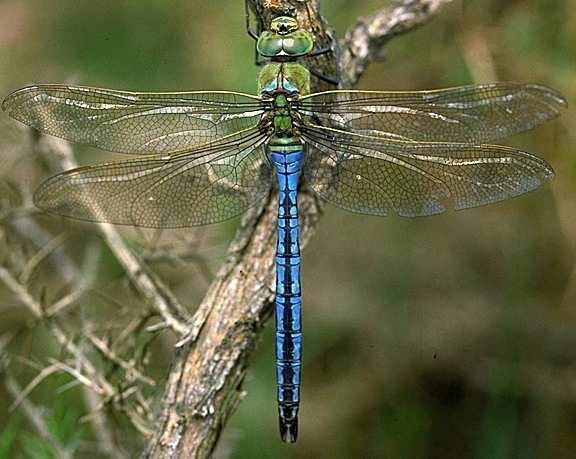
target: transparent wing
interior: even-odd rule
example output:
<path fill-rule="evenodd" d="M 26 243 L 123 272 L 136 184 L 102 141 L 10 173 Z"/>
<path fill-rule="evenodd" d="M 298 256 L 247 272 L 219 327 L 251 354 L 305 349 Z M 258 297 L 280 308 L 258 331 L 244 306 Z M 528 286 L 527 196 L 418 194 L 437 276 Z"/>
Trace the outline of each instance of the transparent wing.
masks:
<path fill-rule="evenodd" d="M 314 94 L 302 98 L 297 109 L 303 114 L 314 119 L 315 123 L 356 132 L 360 134 L 385 137 L 389 139 L 434 142 L 484 143 L 528 130 L 545 121 L 558 115 L 559 111 L 566 106 L 566 101 L 560 94 L 547 87 L 533 84 L 495 83 L 429 91 L 405 92 L 349 91 L 332 91 Z"/>
<path fill-rule="evenodd" d="M 35 193 L 34 199 L 37 206 L 49 212 L 77 219 L 156 228 L 188 227 L 219 222 L 240 214 L 249 207 L 265 197 L 270 189 L 271 171 L 265 152 L 266 135 L 253 128 L 230 136 L 203 148 L 171 156 L 157 156 L 84 167 L 68 171 L 51 178 L 44 182 Z"/>
<path fill-rule="evenodd" d="M 141 93 L 75 86 L 53 85 L 38 85 L 21 89 L 7 96 L 1 106 L 10 116 L 42 132 L 69 140 L 120 153 L 137 154 L 169 153 L 196 147 L 241 130 L 257 125 L 265 108 L 265 103 L 255 96 L 230 92 Z"/>
<path fill-rule="evenodd" d="M 394 214 L 413 217 L 441 213 L 448 208 L 461 209 L 479 206 L 496 202 L 531 191 L 553 176 L 553 170 L 544 160 L 525 152 L 501 146 L 448 143 L 407 142 L 358 135 L 319 126 L 306 126 L 301 128 L 303 136 L 309 146 L 308 159 L 304 172 L 313 190 L 323 198 L 350 211 L 367 214 L 382 215 Z"/>

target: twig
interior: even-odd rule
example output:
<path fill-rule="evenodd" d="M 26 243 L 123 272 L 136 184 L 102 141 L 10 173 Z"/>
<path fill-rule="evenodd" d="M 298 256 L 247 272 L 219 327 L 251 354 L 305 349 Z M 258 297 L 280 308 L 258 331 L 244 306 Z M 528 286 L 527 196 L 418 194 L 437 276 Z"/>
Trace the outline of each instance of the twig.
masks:
<path fill-rule="evenodd" d="M 129 456 L 119 444 L 113 436 L 111 431 L 108 427 L 107 419 L 101 409 L 101 398 L 95 394 L 92 390 L 83 386 L 84 390 L 83 389 L 84 398 L 91 412 L 88 419 L 84 416 L 84 420 L 89 420 L 90 424 L 95 435 L 98 440 L 98 444 L 101 451 L 108 457 L 114 459 L 127 459 Z"/>
<path fill-rule="evenodd" d="M 183 249 L 178 250 L 174 250 L 170 248 L 159 248 L 144 256 L 145 261 L 150 264 L 163 262 L 172 263 L 178 262 L 181 263 L 192 263 L 198 270 L 208 285 L 214 276 L 207 262 L 205 257 L 198 254 L 198 250 L 196 245 L 193 246 L 188 246 Z"/>
<path fill-rule="evenodd" d="M 85 336 L 89 339 L 93 346 L 109 360 L 117 365 L 126 371 L 128 379 L 136 379 L 150 386 L 155 386 L 155 381 L 144 375 L 132 364 L 125 361 L 116 355 L 112 349 L 101 339 L 88 330 L 84 331 Z"/>
<path fill-rule="evenodd" d="M 42 410 L 38 408 L 22 394 L 16 380 L 4 368 L 4 373 L 3 377 L 5 386 L 8 392 L 15 400 L 19 400 L 19 404 L 22 410 L 31 423 L 42 438 L 49 443 L 58 458 L 67 459 L 73 457 L 72 452 L 68 451 L 50 431 L 44 417 Z"/>
<path fill-rule="evenodd" d="M 73 341 L 69 339 L 68 334 L 57 320 L 53 319 L 46 323 L 52 334 L 60 345 L 76 359 L 86 373 L 85 379 L 91 382 L 97 388 L 97 392 L 104 394 L 109 397 L 115 396 L 116 392 L 113 385 L 101 374 Z M 0 265 L 0 279 L 31 312 L 38 318 L 44 317 L 44 308 L 23 285 L 22 286 L 8 270 Z"/>
<path fill-rule="evenodd" d="M 10 220 L 10 226 L 20 235 L 33 243 L 36 247 L 40 248 L 48 245 L 53 238 L 51 234 L 37 224 L 35 220 L 28 215 Z M 62 250 L 57 250 L 51 253 L 50 258 L 54 267 L 59 273 L 66 283 L 71 283 L 79 277 L 79 272 L 74 263 Z"/>
<path fill-rule="evenodd" d="M 106 396 L 106 390 L 100 386 L 95 382 L 88 376 L 84 374 L 79 370 L 72 367 L 64 363 L 52 358 L 49 359 L 49 360 L 55 368 L 59 370 L 67 373 L 73 377 L 76 381 L 92 389 L 96 393 L 102 396 Z"/>
<path fill-rule="evenodd" d="M 34 299 L 34 298 L 27 290 L 7 269 L 0 265 L 0 280 L 9 288 L 22 303 L 28 307 L 36 317 L 43 317 L 43 308 L 41 304 Z"/>
<path fill-rule="evenodd" d="M 356 84 L 366 69 L 370 62 L 382 57 L 383 53 L 383 47 L 394 37 L 411 31 L 426 23 L 439 12 L 442 7 L 452 2 L 452 0 L 403 0 L 394 2 L 391 6 L 384 8 L 367 18 L 360 18 L 355 25 L 348 30 L 344 39 L 340 41 L 341 54 L 339 65 L 343 87 L 350 87 Z"/>
<path fill-rule="evenodd" d="M 19 279 L 20 283 L 24 284 L 28 283 L 32 275 L 36 269 L 39 265 L 43 261 L 53 253 L 58 247 L 64 243 L 68 236 L 64 233 L 62 233 L 55 237 L 47 244 L 39 248 L 38 252 L 30 259 L 24 268 L 21 274 Z"/>
<path fill-rule="evenodd" d="M 90 289 L 96 278 L 100 252 L 99 248 L 95 243 L 90 243 L 86 249 L 85 257 L 81 271 L 83 274 L 79 276 L 78 285 L 67 295 L 62 298 L 46 309 L 46 317 L 50 318 L 61 313 L 75 303 Z"/>
<path fill-rule="evenodd" d="M 131 251 L 116 229 L 111 225 L 99 222 L 98 227 L 107 244 L 123 267 L 129 279 L 139 292 L 155 309 L 161 316 L 168 326 L 178 334 L 186 335 L 189 331 L 187 324 L 188 314 L 185 309 L 171 292 L 157 276 L 147 269 L 143 261 Z M 72 149 L 68 143 L 60 139 L 54 138 L 43 138 L 38 144 L 38 148 L 45 156 L 57 158 L 61 169 L 68 169 L 78 167 Z"/>
<path fill-rule="evenodd" d="M 23 241 L 30 242 L 40 250 L 26 265 L 21 266 L 20 281 L 5 268 L 0 266 L 0 278 L 23 304 L 29 308 L 34 316 L 42 320 L 60 345 L 73 356 L 79 368 L 102 389 L 103 396 L 97 395 L 91 387 L 82 386 L 85 397 L 91 407 L 103 404 L 102 399 L 113 400 L 118 398 L 116 390 L 103 374 L 99 372 L 89 359 L 75 343 L 69 332 L 56 320 L 56 316 L 80 299 L 87 290 L 91 288 L 96 275 L 100 252 L 99 245 L 92 241 L 86 248 L 82 266 L 78 266 L 60 247 L 61 238 L 55 238 L 32 218 L 32 214 L 28 213 L 7 220 L 8 225 Z M 49 258 L 56 272 L 66 284 L 75 285 L 71 292 L 50 306 L 45 306 L 35 299 L 29 291 L 27 286 L 31 273 L 44 258 Z M 103 451 L 109 452 L 108 456 L 122 459 L 127 457 L 115 442 L 102 413 L 97 411 L 89 418 L 97 437 L 101 442 L 99 446 Z M 27 387 L 22 396 L 26 396 L 40 382 L 55 371 L 63 371 L 60 367 L 53 365 L 44 368 L 38 368 L 39 374 Z M 27 401 L 21 398 L 14 402 L 18 404 Z M 65 165 L 69 166 L 65 155 L 62 160 Z"/>
<path fill-rule="evenodd" d="M 9 408 L 9 412 L 15 410 L 42 381 L 51 375 L 60 372 L 60 370 L 56 365 L 52 365 L 42 369 L 23 390 L 19 391 L 18 397 L 14 397 L 15 399 Z"/>

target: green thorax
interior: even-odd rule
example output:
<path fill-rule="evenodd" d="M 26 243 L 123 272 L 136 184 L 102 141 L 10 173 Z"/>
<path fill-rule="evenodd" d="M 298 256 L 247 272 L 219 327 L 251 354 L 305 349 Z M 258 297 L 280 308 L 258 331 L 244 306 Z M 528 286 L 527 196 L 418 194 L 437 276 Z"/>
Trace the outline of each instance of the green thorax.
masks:
<path fill-rule="evenodd" d="M 272 94 L 278 91 L 284 91 L 290 94 L 302 96 L 310 94 L 310 73 L 303 65 L 292 62 L 281 63 L 273 62 L 264 66 L 260 72 L 258 79 L 258 92 L 263 96 Z"/>
<path fill-rule="evenodd" d="M 295 136 L 292 116 L 290 112 L 290 106 L 286 94 L 283 93 L 279 93 L 274 96 L 273 102 L 274 106 L 272 124 L 275 132 L 273 144 L 277 144 L 292 143 Z"/>
<path fill-rule="evenodd" d="M 272 110 L 270 114 L 274 131 L 274 137 L 270 144 L 281 145 L 290 145 L 298 142 L 296 133 L 294 127 L 294 114 L 291 110 L 291 101 L 303 95 L 309 94 L 310 88 L 310 75 L 307 69 L 301 65 L 296 63 L 272 63 L 266 65 L 260 72 L 258 83 L 260 93 L 262 97 L 272 101 Z"/>

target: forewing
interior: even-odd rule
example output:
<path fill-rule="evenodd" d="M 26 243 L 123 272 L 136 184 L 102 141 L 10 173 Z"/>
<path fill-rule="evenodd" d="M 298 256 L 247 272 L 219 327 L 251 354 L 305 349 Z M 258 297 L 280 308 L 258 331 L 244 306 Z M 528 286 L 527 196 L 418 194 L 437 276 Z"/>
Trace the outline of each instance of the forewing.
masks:
<path fill-rule="evenodd" d="M 142 93 L 138 93 L 76 86 L 52 85 L 38 85 L 21 89 L 7 96 L 2 105 L 3 109 L 12 117 L 44 133 L 111 151 L 132 154 L 149 154 L 170 153 L 197 147 L 225 136 L 257 125 L 264 110 L 264 103 L 254 96 L 229 92 Z"/>
<path fill-rule="evenodd" d="M 162 228 L 187 227 L 219 222 L 238 215 L 266 196 L 270 188 L 271 172 L 265 153 L 266 136 L 256 130 L 249 130 L 221 140 L 207 147 L 171 156 L 158 156 L 78 168 L 58 175 L 45 181 L 36 192 L 34 198 L 37 206 L 49 212 L 77 219 L 145 227 Z"/>
<path fill-rule="evenodd" d="M 305 167 L 305 175 L 313 190 L 324 199 L 348 210 L 366 214 L 382 215 L 395 214 L 412 217 L 438 214 L 451 207 L 457 210 L 493 203 L 531 191 L 553 176 L 552 168 L 543 160 L 531 154 L 511 148 L 489 145 L 477 145 L 457 143 L 426 143 L 398 141 L 363 136 L 321 127 L 310 126 L 303 129 L 303 136 L 309 146 L 308 161 Z"/>
<path fill-rule="evenodd" d="M 453 142 L 476 143 L 488 142 L 531 129 L 541 123 L 558 115 L 561 109 L 567 105 L 565 99 L 552 89 L 540 85 L 511 83 L 496 83 L 492 84 L 464 86 L 455 88 L 429 91 L 402 92 L 352 91 L 332 91 L 314 94 L 301 99 L 298 110 L 318 124 L 352 131 L 359 134 L 379 136 L 394 140 L 407 140 L 431 142 Z"/>

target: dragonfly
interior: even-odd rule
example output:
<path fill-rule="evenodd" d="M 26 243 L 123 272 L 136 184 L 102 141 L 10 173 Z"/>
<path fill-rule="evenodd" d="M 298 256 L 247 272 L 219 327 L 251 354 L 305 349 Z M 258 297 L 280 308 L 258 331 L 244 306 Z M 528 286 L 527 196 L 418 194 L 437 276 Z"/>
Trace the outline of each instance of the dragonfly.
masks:
<path fill-rule="evenodd" d="M 275 302 L 277 396 L 280 434 L 284 442 L 295 442 L 298 434 L 302 356 L 302 330 L 298 193 L 303 181 L 321 198 L 341 208 L 362 214 L 416 217 L 491 204 L 534 190 L 555 175 L 549 163 L 537 156 L 517 149 L 488 143 L 532 128 L 558 115 L 567 102 L 558 92 L 538 84 L 496 83 L 423 91 L 398 91 L 332 90 L 310 93 L 310 70 L 301 62 L 315 53 L 313 36 L 301 27 L 295 17 L 279 16 L 257 38 L 256 51 L 266 61 L 258 76 L 258 95 L 226 91 L 142 93 L 78 86 L 45 84 L 26 87 L 8 95 L 1 106 L 10 116 L 46 134 L 115 152 L 136 155 L 131 159 L 77 168 L 46 179 L 35 192 L 34 203 L 46 212 L 75 219 L 152 228 L 174 228 L 213 224 L 234 217 L 266 199 L 273 188 L 278 192 Z"/>

